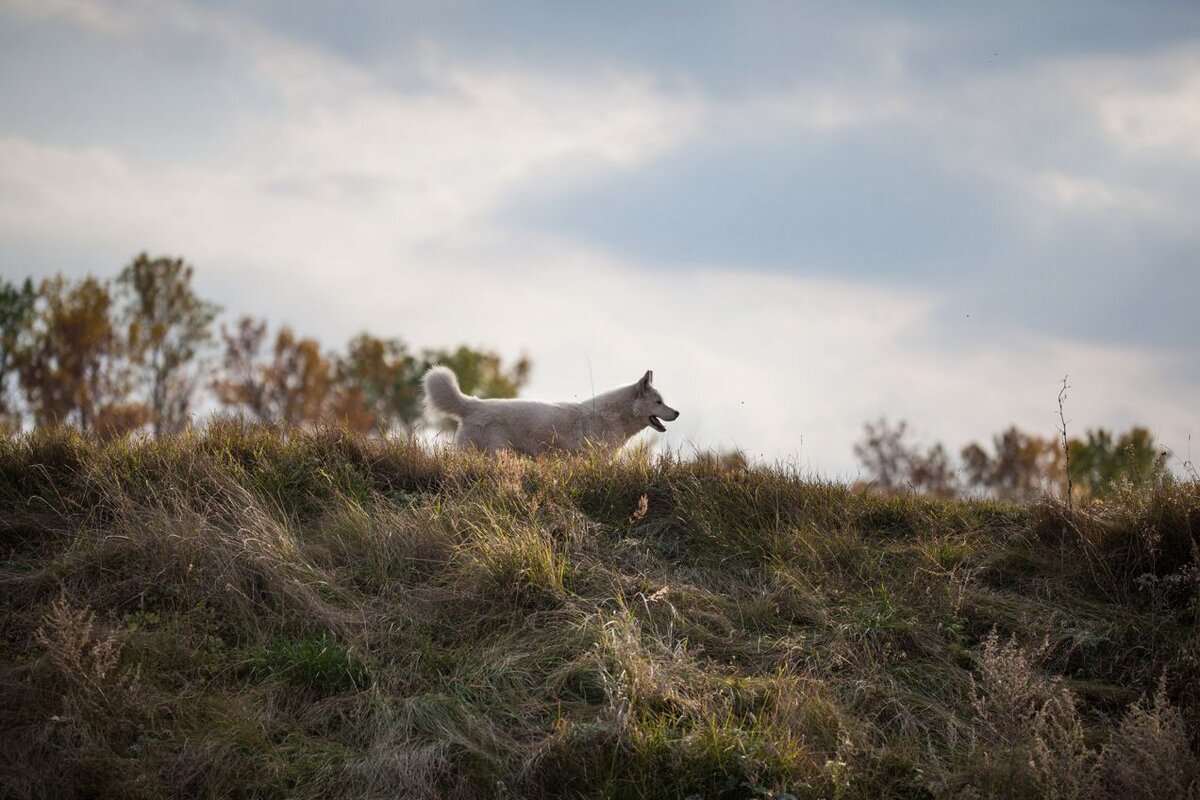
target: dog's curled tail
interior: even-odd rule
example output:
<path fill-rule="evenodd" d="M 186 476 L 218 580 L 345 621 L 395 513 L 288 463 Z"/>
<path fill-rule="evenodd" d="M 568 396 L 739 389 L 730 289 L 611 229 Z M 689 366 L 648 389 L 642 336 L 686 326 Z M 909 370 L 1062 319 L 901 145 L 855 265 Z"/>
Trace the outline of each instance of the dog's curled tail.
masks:
<path fill-rule="evenodd" d="M 456 418 L 461 420 L 470 407 L 475 398 L 464 395 L 460 389 L 457 378 L 453 371 L 443 365 L 438 365 L 429 369 L 423 376 L 426 409 Z"/>

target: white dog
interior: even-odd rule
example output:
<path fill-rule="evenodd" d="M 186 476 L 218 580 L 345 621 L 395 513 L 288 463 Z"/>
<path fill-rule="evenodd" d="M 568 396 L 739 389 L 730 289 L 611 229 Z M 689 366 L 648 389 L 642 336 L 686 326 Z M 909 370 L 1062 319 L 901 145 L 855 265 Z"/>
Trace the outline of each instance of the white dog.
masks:
<path fill-rule="evenodd" d="M 458 449 L 478 448 L 490 452 L 507 449 L 533 456 L 549 452 L 578 453 L 590 447 L 617 448 L 648 425 L 661 432 L 666 430 L 661 420 L 674 421 L 680 413 L 665 405 L 661 394 L 651 385 L 653 373 L 649 371 L 636 383 L 609 391 L 582 402 L 547 403 L 516 399 L 482 399 L 462 394 L 455 373 L 445 366 L 434 366 L 423 377 L 426 408 L 458 419 L 460 423 L 454 442 Z"/>

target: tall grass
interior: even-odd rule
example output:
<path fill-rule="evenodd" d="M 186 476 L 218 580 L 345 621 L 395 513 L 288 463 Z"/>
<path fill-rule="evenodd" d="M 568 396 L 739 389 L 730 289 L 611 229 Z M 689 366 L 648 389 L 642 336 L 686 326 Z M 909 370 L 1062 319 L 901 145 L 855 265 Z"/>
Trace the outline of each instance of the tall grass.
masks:
<path fill-rule="evenodd" d="M 0 441 L 0 714 L 0 796 L 11 797 L 838 797 L 1196 797 L 1200 789 L 1200 557 L 1200 486 L 1186 482 L 1128 491 L 1110 503 L 1068 506 L 1048 498 L 1030 506 L 866 494 L 777 471 L 666 457 L 523 459 L 433 453 L 412 444 L 371 441 L 335 432 L 286 432 L 227 424 L 161 441 L 97 443 L 60 430 Z"/>

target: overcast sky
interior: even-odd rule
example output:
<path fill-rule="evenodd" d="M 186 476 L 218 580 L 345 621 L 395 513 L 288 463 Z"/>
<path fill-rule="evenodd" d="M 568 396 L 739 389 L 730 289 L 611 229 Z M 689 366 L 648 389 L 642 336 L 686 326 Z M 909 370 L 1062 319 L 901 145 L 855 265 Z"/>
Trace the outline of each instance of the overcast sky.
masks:
<path fill-rule="evenodd" d="M 867 419 L 906 418 L 923 440 L 958 448 L 1012 424 L 1048 436 L 1056 432 L 1058 384 L 1068 374 L 1070 428 L 1148 426 L 1183 461 L 1200 426 L 1200 4 L 1193 2 L 818 3 L 604 2 L 88 2 L 84 0 L 0 0 L 0 267 L 5 277 L 115 273 L 139 251 L 183 256 L 196 266 L 199 290 L 233 315 L 252 312 L 338 347 L 359 330 L 403 338 L 417 348 L 466 343 L 533 358 L 529 398 L 572 400 L 637 378 L 647 367 L 681 419 L 655 440 L 671 448 L 732 448 L 830 477 L 855 477 L 854 443 Z"/>

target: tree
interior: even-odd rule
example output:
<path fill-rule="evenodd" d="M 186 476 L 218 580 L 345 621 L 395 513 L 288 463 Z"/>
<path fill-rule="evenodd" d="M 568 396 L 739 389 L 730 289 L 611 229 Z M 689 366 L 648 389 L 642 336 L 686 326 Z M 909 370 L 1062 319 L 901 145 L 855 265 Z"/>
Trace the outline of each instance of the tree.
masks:
<path fill-rule="evenodd" d="M 211 386 L 219 401 L 226 406 L 236 406 L 263 421 L 269 419 L 269 412 L 267 407 L 265 382 L 263 378 L 260 352 L 266 333 L 266 322 L 245 315 L 238 320 L 232 332 L 222 325 L 221 336 L 225 348 L 220 370 L 213 380 Z"/>
<path fill-rule="evenodd" d="M 19 423 L 14 406 L 10 404 L 9 377 L 15 370 L 16 355 L 28 330 L 32 319 L 36 297 L 36 293 L 31 279 L 27 278 L 21 286 L 0 279 L 0 426 Z"/>
<path fill-rule="evenodd" d="M 865 437 L 854 446 L 854 452 L 869 474 L 872 484 L 883 491 L 896 491 L 907 488 L 920 493 L 942 496 L 951 496 L 956 492 L 954 472 L 942 444 L 935 444 L 923 453 L 908 440 L 909 427 L 903 419 L 893 427 L 882 417 L 876 424 L 864 424 Z"/>
<path fill-rule="evenodd" d="M 112 298 L 107 285 L 89 276 L 72 285 L 58 276 L 42 281 L 26 345 L 16 350 L 15 361 L 23 391 L 38 425 L 75 423 L 82 431 L 95 430 L 107 436 L 134 430 L 146 421 L 146 408 L 128 399 L 129 377 L 123 358 L 124 344 L 110 318 Z"/>
<path fill-rule="evenodd" d="M 903 486 L 907 473 L 910 456 L 910 448 L 905 441 L 907 430 L 907 423 L 902 420 L 893 429 L 884 417 L 876 423 L 864 423 L 864 438 L 854 445 L 854 452 L 869 475 L 872 484 L 885 491 L 895 490 Z"/>
<path fill-rule="evenodd" d="M 221 368 L 211 386 L 222 404 L 240 408 L 261 420 L 292 424 L 332 420 L 358 432 L 386 434 L 394 429 L 411 429 L 422 419 L 422 377 L 430 365 L 442 362 L 455 371 L 465 392 L 484 397 L 512 397 L 528 378 L 531 363 L 525 357 L 506 367 L 496 353 L 461 346 L 454 351 L 426 350 L 418 359 L 400 339 L 382 339 L 363 332 L 349 341 L 346 354 L 325 357 L 315 339 L 297 338 L 288 327 L 282 328 L 276 336 L 272 353 L 265 357 L 262 352 L 267 339 L 266 322 L 243 316 L 232 330 L 221 328 L 224 351 Z"/>
<path fill-rule="evenodd" d="M 266 323 L 243 316 L 233 332 L 222 329 L 225 351 L 223 370 L 211 384 L 219 400 L 225 405 L 240 407 L 262 421 L 293 425 L 320 421 L 325 415 L 333 380 L 331 364 L 321 353 L 319 344 L 311 338 L 297 338 L 289 327 L 282 327 L 277 334 L 268 358 L 260 354 L 266 337 Z"/>
<path fill-rule="evenodd" d="M 514 398 L 520 389 L 528 382 L 532 367 L 530 360 L 523 356 L 510 367 L 504 367 L 499 355 L 490 351 L 476 350 L 461 345 L 455 351 L 431 350 L 425 352 L 422 373 L 431 365 L 444 364 L 454 371 L 458 379 L 460 387 L 465 394 L 488 398 Z"/>
<path fill-rule="evenodd" d="M 914 491 L 938 497 L 952 497 L 958 493 L 955 471 L 946 452 L 940 443 L 936 443 L 923 454 L 918 451 L 913 453 L 910 459 L 907 482 Z"/>
<path fill-rule="evenodd" d="M 977 443 L 968 444 L 961 452 L 967 484 L 987 492 L 1000 499 L 1017 501 L 1028 500 L 1062 485 L 1065 477 L 1064 458 L 1061 448 L 1052 440 L 1026 434 L 1011 425 L 1007 430 L 993 437 L 994 456 Z"/>
<path fill-rule="evenodd" d="M 1066 456 L 1056 440 L 1029 435 L 1012 426 L 991 438 L 993 452 L 974 442 L 961 449 L 963 481 L 958 481 L 943 446 L 936 444 L 923 452 L 909 441 L 909 428 L 903 420 L 893 426 L 881 418 L 876 424 L 866 423 L 864 438 L 853 448 L 875 487 L 888 492 L 905 488 L 938 496 L 953 496 L 961 484 L 1003 500 L 1026 501 L 1048 492 L 1065 490 L 1068 469 Z M 1079 494 L 1095 497 L 1107 496 L 1121 483 L 1142 487 L 1164 477 L 1168 452 L 1160 449 L 1147 429 L 1136 427 L 1117 437 L 1104 428 L 1086 431 L 1086 440 L 1073 439 L 1068 443 L 1070 475 Z"/>
<path fill-rule="evenodd" d="M 219 309 L 216 305 L 199 299 L 192 288 L 193 268 L 181 259 L 161 258 L 151 259 L 143 252 L 119 274 L 118 283 L 127 293 L 123 319 L 127 326 L 130 357 L 148 385 L 150 411 L 156 436 L 181 430 L 186 421 L 192 398 L 201 378 L 195 362 L 202 349 L 212 341 L 211 325 Z"/>
<path fill-rule="evenodd" d="M 420 392 L 420 364 L 399 339 L 380 339 L 364 332 L 349 341 L 346 354 L 336 359 L 336 383 L 330 417 L 356 431 L 385 433 L 397 427 L 410 428 L 421 415 Z"/>
<path fill-rule="evenodd" d="M 276 409 L 277 419 L 288 425 L 320 421 L 324 416 L 333 378 L 331 363 L 322 355 L 318 341 L 310 338 L 297 338 L 289 328 L 284 327 L 277 334 L 273 351 L 273 359 L 267 370 L 267 397 L 269 406 Z"/>
<path fill-rule="evenodd" d="M 1160 477 L 1165 471 L 1167 452 L 1160 449 L 1148 429 L 1135 427 L 1115 439 L 1109 430 L 1102 428 L 1086 431 L 1086 440 L 1072 439 L 1069 444 L 1071 477 L 1083 492 L 1095 497 L 1110 495 L 1120 482 L 1127 482 L 1137 486 L 1145 485 Z"/>

